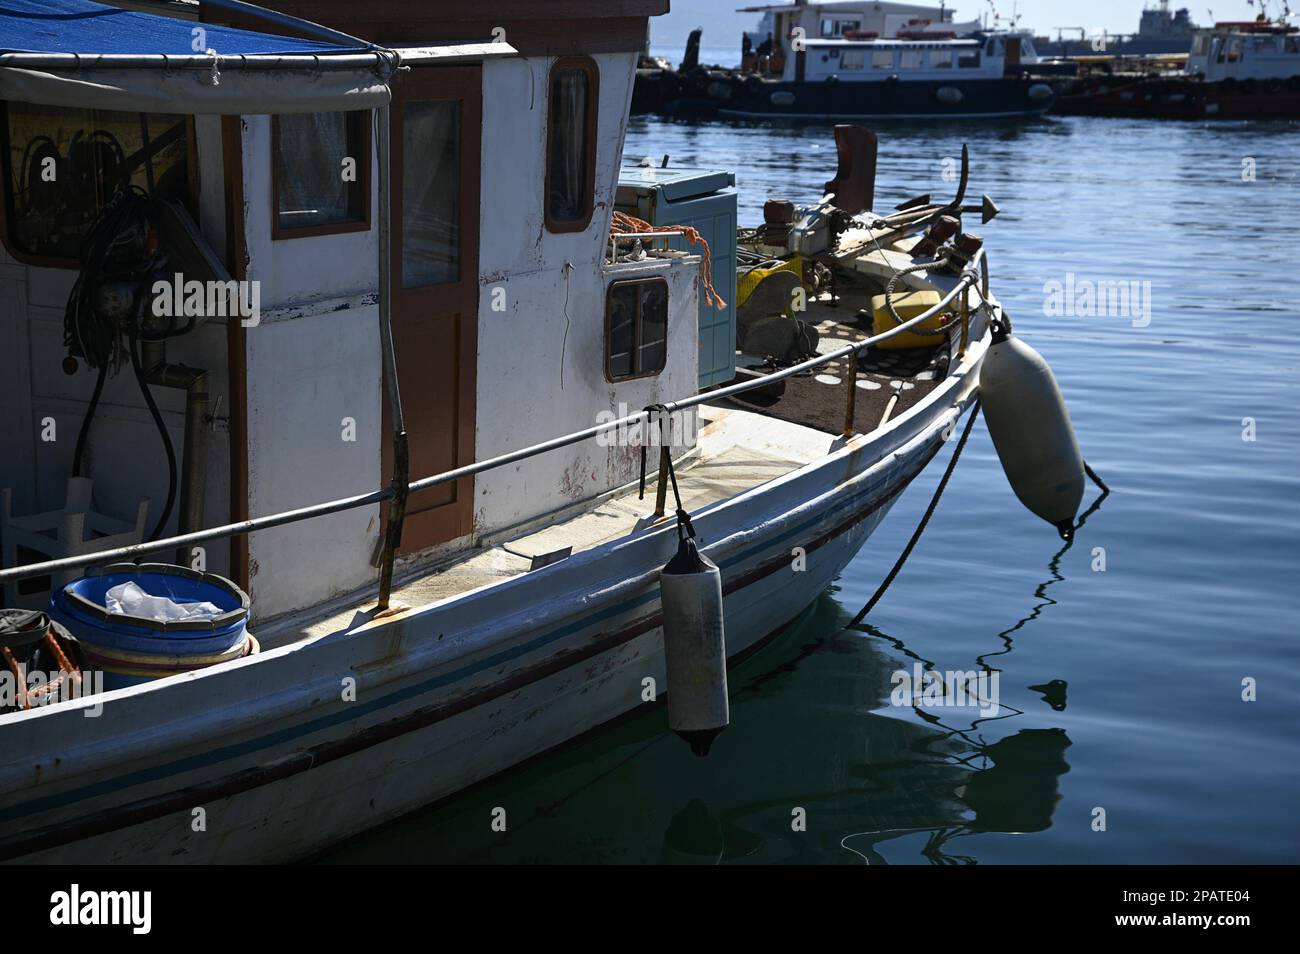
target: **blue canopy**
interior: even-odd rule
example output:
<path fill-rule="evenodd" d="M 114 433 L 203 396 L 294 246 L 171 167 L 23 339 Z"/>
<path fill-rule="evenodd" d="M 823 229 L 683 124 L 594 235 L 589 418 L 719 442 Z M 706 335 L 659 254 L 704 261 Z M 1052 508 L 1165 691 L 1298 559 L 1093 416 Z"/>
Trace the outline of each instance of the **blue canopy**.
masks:
<path fill-rule="evenodd" d="M 146 112 L 229 114 L 314 112 L 376 108 L 390 101 L 387 78 L 397 59 L 391 50 L 284 37 L 117 8 L 86 0 L 0 0 L 0 99 L 67 107 Z"/>
<path fill-rule="evenodd" d="M 120 54 L 185 56 L 205 52 L 193 48 L 193 30 L 199 26 L 205 31 L 206 49 L 213 49 L 222 56 L 364 52 L 364 48 L 347 48 L 327 43 L 283 37 L 117 8 L 85 0 L 0 0 L 0 52 L 56 53 L 89 55 Z"/>

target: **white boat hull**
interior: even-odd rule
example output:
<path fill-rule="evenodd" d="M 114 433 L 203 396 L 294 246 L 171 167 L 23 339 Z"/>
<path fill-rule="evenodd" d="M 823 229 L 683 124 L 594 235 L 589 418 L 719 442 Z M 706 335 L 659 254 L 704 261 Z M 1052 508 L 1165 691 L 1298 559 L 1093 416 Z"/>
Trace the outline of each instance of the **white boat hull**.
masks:
<path fill-rule="evenodd" d="M 657 571 L 675 549 L 676 531 L 667 526 L 577 554 L 564 562 L 357 629 L 188 675 L 6 718 L 0 768 L 0 859 L 40 862 L 270 862 L 300 858 L 470 785 L 643 705 L 647 676 L 665 692 L 662 635 L 658 626 Z M 811 604 L 860 549 L 902 491 L 938 451 L 973 392 L 982 340 L 961 367 L 925 401 L 883 428 L 811 464 L 694 515 L 706 552 L 723 570 L 728 657 L 749 651 Z M 806 568 L 794 569 L 796 546 L 805 552 Z M 355 680 L 355 702 L 343 699 L 349 680 Z M 84 717 L 100 701 L 105 707 L 98 718 Z"/>

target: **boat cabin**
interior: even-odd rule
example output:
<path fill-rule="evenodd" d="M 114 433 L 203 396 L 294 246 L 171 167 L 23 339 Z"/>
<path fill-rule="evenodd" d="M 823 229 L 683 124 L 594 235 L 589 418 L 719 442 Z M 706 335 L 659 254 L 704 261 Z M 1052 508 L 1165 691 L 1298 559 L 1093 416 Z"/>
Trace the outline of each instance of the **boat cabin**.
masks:
<path fill-rule="evenodd" d="M 1219 22 L 1214 28 L 1198 30 L 1194 36 L 1184 71 L 1191 75 L 1197 75 L 1210 83 L 1229 79 L 1238 81 L 1275 79 L 1286 80 L 1300 75 L 1300 28 L 1283 24 L 1260 22 Z"/>
<path fill-rule="evenodd" d="M 21 68 L 19 45 L 0 51 L 0 134 L 3 138 L 3 211 L 0 215 L 0 417 L 3 563 L 8 566 L 233 522 L 384 487 L 394 467 L 379 317 L 380 178 L 375 106 L 390 93 L 391 334 L 413 478 L 437 474 L 696 390 L 699 256 L 681 253 L 611 254 L 611 216 L 635 67 L 651 15 L 667 12 L 667 0 L 585 0 L 549 5 L 544 19 L 507 0 L 276 2 L 273 7 L 397 52 L 402 66 L 385 86 L 383 54 L 305 39 L 293 27 L 251 18 L 219 4 L 136 3 L 130 12 L 84 0 L 10 0 L 0 20 L 56 13 L 115 26 L 95 49 L 68 47 L 70 54 L 211 56 L 211 66 L 105 103 Z M 400 553 L 407 562 L 429 561 L 626 484 L 637 476 L 638 448 L 585 442 L 410 497 Z M 387 509 L 378 504 L 245 535 L 186 555 L 189 562 L 231 577 L 247 591 L 261 620 L 314 605 L 372 583 Z M 329 58 L 336 53 L 365 60 L 364 77 L 326 96 L 330 73 L 266 73 L 264 107 L 251 96 L 201 107 L 169 105 L 181 84 L 221 85 L 253 70 L 236 55 Z M 122 193 L 129 209 L 166 209 L 167 230 L 141 218 L 137 260 L 127 261 L 126 241 L 87 249 Z M 44 605 L 54 580 L 5 586 L 5 605 Z M 75 511 L 95 526 L 70 528 L 65 517 Z"/>
<path fill-rule="evenodd" d="M 1030 31 L 984 31 L 978 21 L 954 23 L 952 9 L 909 4 L 837 0 L 833 2 L 744 8 L 742 12 L 762 12 L 772 17 L 774 44 L 772 63 L 780 63 L 780 78 L 787 82 L 863 82 L 968 79 L 995 79 L 1038 61 Z"/>

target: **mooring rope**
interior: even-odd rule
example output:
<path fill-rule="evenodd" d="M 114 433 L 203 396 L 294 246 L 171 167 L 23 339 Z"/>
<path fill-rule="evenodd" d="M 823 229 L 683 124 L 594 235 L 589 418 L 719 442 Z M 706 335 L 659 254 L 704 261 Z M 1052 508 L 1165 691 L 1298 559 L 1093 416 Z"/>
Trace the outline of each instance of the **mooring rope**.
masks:
<path fill-rule="evenodd" d="M 895 564 L 870 599 L 845 628 L 850 629 L 856 626 L 864 619 L 880 600 L 901 571 L 927 526 L 952 475 L 980 411 L 980 401 L 978 396 L 973 404 L 971 412 L 957 445 L 944 473 L 921 520 Z M 1078 521 L 1074 529 L 1079 529 L 1090 515 L 1110 493 L 1110 489 L 1085 460 L 1083 466 L 1086 475 L 1100 489 L 1101 494 L 1091 507 Z M 1061 553 L 1073 543 L 1071 538 Z"/>
<path fill-rule="evenodd" d="M 853 628 L 863 620 L 880 600 L 898 575 L 917 544 L 936 509 L 940 499 L 953 473 L 980 411 L 980 401 L 976 398 L 962 434 L 945 471 L 919 524 L 893 567 L 870 599 L 845 628 Z"/>

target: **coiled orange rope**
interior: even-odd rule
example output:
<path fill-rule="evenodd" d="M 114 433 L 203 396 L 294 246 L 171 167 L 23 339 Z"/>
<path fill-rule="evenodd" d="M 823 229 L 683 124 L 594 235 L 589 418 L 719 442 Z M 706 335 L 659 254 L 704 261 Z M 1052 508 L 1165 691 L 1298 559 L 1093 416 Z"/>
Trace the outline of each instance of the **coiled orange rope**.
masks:
<path fill-rule="evenodd" d="M 611 224 L 611 233 L 642 232 L 681 232 L 688 243 L 702 247 L 700 281 L 706 304 L 711 304 L 720 309 L 726 307 L 726 303 L 715 291 L 712 281 L 712 265 L 710 249 L 707 242 L 697 229 L 689 226 L 677 225 L 657 227 L 637 218 L 615 210 Z"/>

